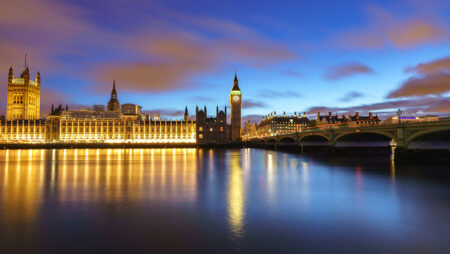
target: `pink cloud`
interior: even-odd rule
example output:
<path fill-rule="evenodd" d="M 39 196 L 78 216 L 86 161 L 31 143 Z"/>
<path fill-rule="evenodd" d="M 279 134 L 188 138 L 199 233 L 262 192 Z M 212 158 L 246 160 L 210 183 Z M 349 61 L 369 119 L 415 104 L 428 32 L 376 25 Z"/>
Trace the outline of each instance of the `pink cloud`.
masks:
<path fill-rule="evenodd" d="M 265 102 L 253 100 L 251 99 L 246 99 L 248 100 L 243 100 L 242 104 L 242 108 L 246 109 L 253 108 L 264 108 L 268 106 Z"/>
<path fill-rule="evenodd" d="M 327 72 L 324 76 L 326 79 L 333 80 L 337 80 L 346 77 L 352 76 L 358 74 L 372 74 L 374 71 L 369 67 L 363 64 L 356 62 L 350 62 L 352 63 L 347 63 L 335 66 L 329 68 Z"/>
<path fill-rule="evenodd" d="M 374 49 L 378 49 L 392 46 L 401 49 L 411 48 L 429 43 L 438 43 L 448 41 L 449 37 L 449 33 L 444 24 L 437 16 L 430 18 L 430 15 L 421 15 L 422 9 L 416 6 L 415 17 L 399 17 L 390 12 L 372 4 L 368 9 L 369 15 L 367 25 L 358 27 L 354 27 L 342 32 L 338 33 L 334 41 L 336 41 L 342 47 L 351 49 L 355 48 Z"/>
<path fill-rule="evenodd" d="M 434 72 L 445 71 L 450 71 L 450 56 L 446 57 L 435 60 L 425 63 L 421 63 L 413 67 L 410 67 L 405 70 L 407 72 L 414 72 L 420 74 L 426 74 Z"/>
<path fill-rule="evenodd" d="M 407 80 L 398 88 L 388 94 L 388 98 L 393 98 L 428 95 L 439 95 L 450 91 L 450 56 L 425 63 L 421 63 L 413 67 L 407 68 L 405 72 L 414 72 L 418 75 L 412 77 Z"/>
<path fill-rule="evenodd" d="M 428 42 L 436 42 L 448 36 L 448 32 L 439 25 L 433 23 L 427 20 L 409 20 L 400 25 L 394 26 L 387 31 L 389 40 L 395 47 L 400 48 L 409 48 L 415 46 L 424 44 Z"/>
<path fill-rule="evenodd" d="M 235 38 L 209 39 L 186 31 L 181 34 L 165 33 L 159 32 L 154 35 L 148 34 L 142 37 L 134 38 L 128 42 L 129 49 L 140 55 L 141 61 L 117 61 L 98 65 L 92 73 L 93 78 L 105 84 L 109 84 L 110 80 L 114 78 L 120 83 L 127 85 L 122 89 L 136 91 L 151 91 L 155 92 L 168 91 L 195 86 L 194 78 L 201 74 L 213 73 L 234 62 L 239 62 L 244 65 L 256 68 L 264 68 L 282 62 L 298 59 L 298 55 L 291 50 L 268 40 L 239 40 Z"/>
<path fill-rule="evenodd" d="M 307 110 L 309 114 L 315 114 L 318 112 L 324 113 L 329 112 L 350 113 L 359 112 L 363 114 L 368 114 L 368 112 L 377 112 L 381 114 L 387 115 L 391 115 L 395 112 L 400 108 L 404 111 L 411 113 L 426 113 L 449 112 L 444 110 L 448 108 L 447 107 L 449 102 L 449 97 L 441 97 L 426 97 L 410 99 L 402 99 L 390 100 L 383 102 L 368 104 L 359 105 L 347 107 L 334 107 L 318 106 L 312 107 Z"/>
<path fill-rule="evenodd" d="M 432 95 L 438 95 L 450 91 L 450 73 L 434 73 L 432 74 L 426 75 L 423 77 L 411 77 L 401 85 L 401 87 L 395 90 L 388 94 L 387 98 L 394 98 L 415 96 Z"/>

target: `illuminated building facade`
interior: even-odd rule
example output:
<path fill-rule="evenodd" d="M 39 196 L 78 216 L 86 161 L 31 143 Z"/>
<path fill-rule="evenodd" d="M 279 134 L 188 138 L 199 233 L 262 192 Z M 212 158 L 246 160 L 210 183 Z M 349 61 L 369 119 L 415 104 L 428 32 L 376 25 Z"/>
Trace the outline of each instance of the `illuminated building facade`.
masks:
<path fill-rule="evenodd" d="M 83 110 L 81 111 L 64 111 L 59 114 L 51 115 L 47 116 L 47 123 L 49 126 L 47 135 L 47 141 L 54 142 L 72 143 L 85 142 L 90 143 L 94 142 L 115 143 L 196 143 L 196 134 L 195 130 L 196 126 L 194 121 L 174 120 L 156 121 L 141 117 L 140 115 L 126 115 L 116 111 L 105 111 Z"/>
<path fill-rule="evenodd" d="M 249 119 L 248 121 L 244 123 L 243 131 L 242 132 L 243 136 L 245 139 L 256 138 L 257 136 L 257 132 L 258 124 L 256 123 L 252 123 Z"/>
<path fill-rule="evenodd" d="M 294 112 L 294 115 L 288 116 L 283 112 L 283 116 L 277 116 L 275 111 L 272 113 L 263 117 L 263 119 L 259 125 L 255 128 L 257 133 L 257 135 L 253 133 L 249 133 L 249 135 L 257 136 L 268 136 L 280 134 L 284 133 L 288 133 L 297 131 L 303 128 L 310 127 L 311 123 L 305 115 L 301 116 Z"/>
<path fill-rule="evenodd" d="M 101 105 L 96 105 L 91 109 L 70 110 L 60 105 L 56 107 L 52 106 L 51 112 L 43 119 L 39 119 L 40 78 L 38 73 L 35 81 L 29 80 L 29 71 L 26 67 L 19 79 L 15 79 L 12 70 L 10 68 L 8 91 L 8 118 L 0 120 L 0 143 L 66 143 L 70 144 L 75 143 L 187 143 L 210 144 L 225 144 L 231 141 L 231 128 L 227 123 L 227 112 L 226 107 L 222 111 L 217 107 L 215 117 L 208 117 L 206 110 L 196 110 L 196 120 L 190 119 L 187 108 L 185 110 L 184 118 L 177 120 L 162 120 L 159 114 L 149 115 L 142 114 L 140 106 L 133 104 L 119 104 L 115 81 L 114 80 L 110 98 L 106 108 Z M 236 75 L 231 95 L 233 115 L 232 122 L 235 129 L 235 140 L 240 139 L 240 112 L 241 98 Z M 10 107 L 9 102 L 11 97 L 14 103 L 18 94 L 30 99 L 22 101 L 18 99 L 21 103 L 20 107 Z M 37 101 L 36 108 L 30 107 Z"/>
<path fill-rule="evenodd" d="M 428 122 L 432 122 L 439 121 L 439 117 L 437 116 L 430 116 L 429 115 L 420 117 L 414 116 L 399 116 L 389 117 L 382 123 L 386 124 L 390 124 L 409 123 L 413 123 Z"/>
<path fill-rule="evenodd" d="M 356 112 L 353 116 L 349 114 L 348 116 L 344 115 L 343 114 L 341 118 L 339 118 L 337 114 L 333 116 L 331 111 L 327 114 L 329 115 L 322 116 L 321 117 L 320 112 L 317 113 L 316 124 L 318 126 L 326 126 L 335 125 L 336 127 L 340 125 L 344 124 L 348 126 L 371 125 L 381 124 L 381 121 L 377 115 L 373 116 L 373 113 L 369 112 L 369 116 L 360 116 L 359 112 Z"/>
<path fill-rule="evenodd" d="M 34 80 L 30 76 L 30 71 L 27 65 L 25 56 L 25 65 L 24 69 L 19 77 L 15 78 L 12 66 L 10 67 L 8 75 L 7 105 L 6 116 L 6 120 L 10 121 L 17 120 L 36 120 L 40 118 L 40 95 L 41 81 L 40 74 L 38 71 Z"/>
<path fill-rule="evenodd" d="M 28 120 L 10 120 L 0 121 L 0 142 L 5 143 L 196 143 L 196 123 L 188 118 L 183 120 L 162 120 L 159 117 L 152 120 L 150 116 L 146 117 L 140 114 L 140 106 L 131 104 L 130 109 L 126 104 L 123 109 L 125 113 L 121 113 L 114 82 L 107 112 L 97 105 L 92 109 L 69 110 L 67 106 L 63 109 L 62 104 L 55 108 L 52 106 L 50 114 L 44 119 Z"/>

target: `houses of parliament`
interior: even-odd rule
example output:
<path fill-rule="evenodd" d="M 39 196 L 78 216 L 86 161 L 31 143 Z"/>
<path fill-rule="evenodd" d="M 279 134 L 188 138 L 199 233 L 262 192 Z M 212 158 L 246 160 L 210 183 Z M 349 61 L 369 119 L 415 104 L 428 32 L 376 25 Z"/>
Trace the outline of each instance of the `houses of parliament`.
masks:
<path fill-rule="evenodd" d="M 196 108 L 196 119 L 191 119 L 186 106 L 183 119 L 175 120 L 164 120 L 157 114 L 152 115 L 143 113 L 140 106 L 128 103 L 120 105 L 115 80 L 113 83 L 109 101 L 106 105 L 95 105 L 91 108 L 72 110 L 61 105 L 52 108 L 50 112 L 43 118 L 40 117 L 40 101 L 41 79 L 40 73 L 37 71 L 35 78 L 31 78 L 30 70 L 25 59 L 25 66 L 19 77 L 15 77 L 13 67 L 9 69 L 8 77 L 6 118 L 2 117 L 0 121 L 0 143 L 7 144 L 36 143 L 130 143 L 150 143 L 162 144 L 166 143 L 207 144 L 224 144 L 234 141 L 239 141 L 241 133 L 241 95 L 236 74 L 230 95 L 231 111 L 231 125 L 227 123 L 226 107 L 222 111 L 217 107 L 215 117 L 208 117 L 206 107 L 202 109 Z"/>

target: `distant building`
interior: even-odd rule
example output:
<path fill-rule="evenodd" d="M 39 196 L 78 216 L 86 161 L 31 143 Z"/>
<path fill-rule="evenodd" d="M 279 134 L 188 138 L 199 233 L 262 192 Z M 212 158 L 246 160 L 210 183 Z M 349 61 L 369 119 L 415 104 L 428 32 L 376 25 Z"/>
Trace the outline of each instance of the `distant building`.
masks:
<path fill-rule="evenodd" d="M 40 118 L 40 99 L 41 79 L 40 74 L 38 71 L 34 80 L 30 76 L 30 71 L 27 64 L 25 55 L 25 65 L 20 77 L 15 78 L 12 66 L 10 67 L 8 75 L 7 101 L 6 120 L 10 121 L 13 120 L 35 120 Z"/>
<path fill-rule="evenodd" d="M 106 109 L 104 105 L 93 105 L 93 110 L 96 111 L 105 111 L 105 109 Z"/>
<path fill-rule="evenodd" d="M 121 109 L 123 114 L 128 115 L 140 115 L 142 111 L 142 107 L 138 105 L 129 103 L 128 103 L 121 105 Z"/>
<path fill-rule="evenodd" d="M 217 106 L 216 111 L 216 117 L 208 117 L 207 112 L 206 105 L 203 110 L 199 110 L 196 106 L 196 122 L 197 144 L 227 144 L 230 140 L 230 126 L 227 125 L 227 120 L 226 107 L 221 112 Z"/>
<path fill-rule="evenodd" d="M 439 117 L 437 116 L 430 116 L 428 115 L 426 116 L 419 117 L 415 116 L 397 116 L 389 117 L 382 123 L 386 124 L 390 124 L 407 123 L 411 123 L 430 122 L 439 121 Z"/>
<path fill-rule="evenodd" d="M 252 138 L 257 137 L 257 132 L 258 124 L 256 123 L 252 123 L 249 119 L 248 121 L 244 123 L 243 131 L 242 132 L 244 139 L 248 139 Z"/>
<path fill-rule="evenodd" d="M 263 119 L 256 129 L 259 136 L 268 136 L 298 131 L 304 128 L 310 127 L 311 123 L 305 115 L 301 116 L 295 113 L 291 116 L 286 116 L 285 112 L 282 116 L 277 116 L 275 111 L 272 113 L 263 117 Z"/>
<path fill-rule="evenodd" d="M 368 125 L 381 124 L 381 121 L 376 114 L 374 117 L 372 113 L 370 111 L 368 116 L 360 116 L 359 112 L 356 112 L 353 116 L 349 114 L 348 116 L 343 115 L 340 119 L 337 114 L 333 116 L 331 111 L 327 114 L 329 115 L 321 116 L 319 111 L 317 114 L 316 122 L 316 126 L 326 126 L 333 127 L 333 125 L 338 126 L 342 124 L 348 125 L 349 126 Z"/>

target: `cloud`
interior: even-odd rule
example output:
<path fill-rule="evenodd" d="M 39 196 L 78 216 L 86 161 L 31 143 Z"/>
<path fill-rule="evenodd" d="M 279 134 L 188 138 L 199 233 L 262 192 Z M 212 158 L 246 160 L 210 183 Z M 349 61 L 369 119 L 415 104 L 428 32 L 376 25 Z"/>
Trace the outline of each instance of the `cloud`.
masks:
<path fill-rule="evenodd" d="M 359 74 L 371 74 L 375 72 L 369 67 L 363 64 L 356 62 L 351 62 L 335 66 L 329 68 L 325 74 L 324 77 L 329 80 L 338 80 L 342 78 L 351 76 Z"/>
<path fill-rule="evenodd" d="M 258 93 L 259 96 L 265 98 L 273 98 L 277 97 L 288 98 L 299 98 L 303 97 L 303 95 L 296 91 L 292 90 L 281 91 L 277 90 L 263 89 L 265 90 L 260 90 Z"/>
<path fill-rule="evenodd" d="M 359 92 L 353 91 L 350 92 L 346 94 L 338 100 L 342 102 L 346 102 L 353 101 L 355 99 L 360 98 L 364 96 L 365 95 Z"/>
<path fill-rule="evenodd" d="M 351 49 L 355 48 L 372 49 L 377 49 L 389 47 L 393 47 L 401 49 L 406 49 L 430 43 L 438 43 L 447 41 L 449 38 L 449 33 L 443 22 L 438 19 L 437 15 L 428 15 L 422 14 L 424 8 L 418 7 L 413 11 L 416 15 L 408 17 L 400 17 L 378 6 L 372 5 L 368 9 L 369 18 L 366 26 L 355 27 L 351 28 L 346 31 L 338 33 L 333 42 L 338 44 L 343 47 Z"/>
<path fill-rule="evenodd" d="M 237 63 L 253 68 L 266 68 L 278 63 L 300 59 L 298 54 L 285 45 L 269 38 L 250 28 L 237 23 L 216 18 L 208 18 L 165 10 L 156 3 L 151 3 L 151 12 L 149 16 L 149 5 L 143 4 L 138 7 L 119 2 L 96 1 L 88 6 L 75 2 L 60 2 L 53 0 L 6 0 L 0 2 L 0 32 L 3 36 L 0 40 L 0 68 L 9 68 L 10 63 L 21 62 L 26 51 L 32 58 L 33 65 L 38 66 L 42 73 L 57 72 L 90 82 L 94 81 L 99 85 L 93 89 L 89 86 L 89 91 L 96 92 L 103 90 L 115 78 L 124 85 L 123 90 L 136 91 L 162 92 L 197 87 L 201 84 L 196 80 L 200 75 L 214 74 L 225 69 L 229 69 Z M 125 22 L 117 22 L 125 18 L 130 18 Z"/>
<path fill-rule="evenodd" d="M 129 43 L 130 49 L 141 55 L 141 61 L 128 61 L 124 60 L 105 63 L 95 68 L 91 75 L 104 85 L 114 77 L 119 81 L 126 84 L 125 90 L 160 92 L 195 87 L 198 83 L 194 81 L 197 76 L 216 72 L 235 62 L 255 68 L 265 68 L 277 63 L 293 60 L 298 58 L 297 54 L 285 47 L 264 39 L 253 40 L 249 39 L 242 40 L 234 38 L 211 39 L 194 33 L 174 34 L 167 32 L 132 39 Z"/>
<path fill-rule="evenodd" d="M 450 56 L 446 57 L 431 61 L 427 63 L 421 63 L 413 67 L 410 67 L 405 70 L 406 73 L 410 72 L 420 74 L 427 74 L 435 72 L 448 71 L 450 71 Z"/>
<path fill-rule="evenodd" d="M 410 99 L 402 99 L 390 100 L 383 102 L 346 107 L 335 107 L 319 106 L 311 107 L 307 110 L 309 114 L 313 114 L 319 112 L 337 112 L 341 113 L 354 112 L 366 113 L 370 112 L 374 112 L 387 114 L 391 114 L 399 109 L 412 113 L 423 113 L 444 112 L 445 107 L 448 106 L 449 97 L 429 96 L 425 97 Z"/>
<path fill-rule="evenodd" d="M 445 98 L 441 100 L 437 103 L 431 106 L 428 110 L 431 112 L 435 112 L 450 113 L 450 98 L 448 97 Z"/>
<path fill-rule="evenodd" d="M 408 72 L 412 72 L 418 75 L 411 77 L 407 80 L 398 88 L 388 94 L 387 98 L 393 98 L 417 96 L 432 95 L 439 95 L 450 91 L 450 56 L 425 63 L 421 63 L 413 67 L 409 67 L 404 71 Z"/>
<path fill-rule="evenodd" d="M 393 26 L 392 28 L 387 31 L 389 40 L 395 47 L 400 48 L 409 48 L 415 46 L 424 44 L 428 42 L 435 42 L 447 36 L 447 31 L 438 25 L 431 22 L 427 20 L 409 20 L 397 26 Z"/>
<path fill-rule="evenodd" d="M 193 82 L 188 82 L 193 76 L 210 71 L 218 66 L 218 54 L 205 45 L 201 45 L 193 40 L 186 38 L 168 37 L 155 40 L 148 40 L 140 42 L 144 45 L 140 50 L 144 53 L 147 53 L 147 61 L 133 62 L 122 61 L 105 64 L 97 68 L 93 73 L 94 77 L 105 84 L 114 77 L 118 82 L 127 85 L 122 89 L 132 91 L 150 91 L 157 92 L 174 90 L 193 86 Z"/>
<path fill-rule="evenodd" d="M 414 96 L 433 95 L 437 95 L 445 93 L 450 91 L 450 73 L 434 73 L 420 77 L 411 77 L 401 85 L 401 87 L 393 91 L 388 94 L 387 98 L 391 98 L 408 97 Z"/>
<path fill-rule="evenodd" d="M 264 108 L 268 106 L 267 104 L 261 101 L 254 101 L 256 100 L 246 99 L 248 100 L 243 100 L 242 104 L 242 108 L 248 109 L 251 108 Z"/>

